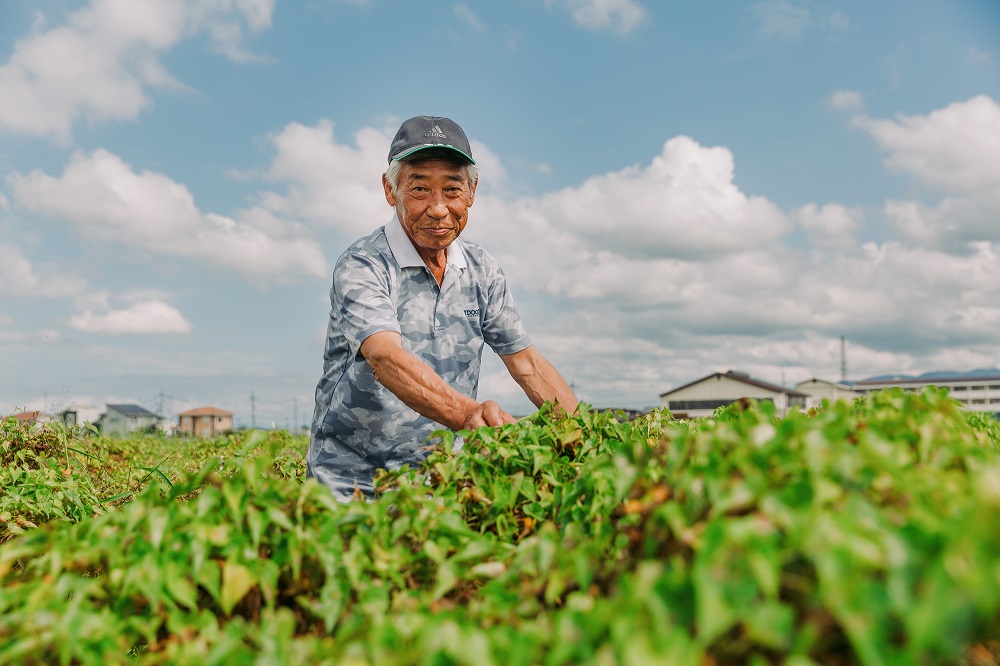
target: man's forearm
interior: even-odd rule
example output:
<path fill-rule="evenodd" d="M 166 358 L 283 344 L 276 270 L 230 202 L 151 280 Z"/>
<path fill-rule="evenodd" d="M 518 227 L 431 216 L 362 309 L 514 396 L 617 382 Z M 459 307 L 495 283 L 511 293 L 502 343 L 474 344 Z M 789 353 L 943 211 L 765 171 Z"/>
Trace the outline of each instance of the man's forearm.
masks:
<path fill-rule="evenodd" d="M 463 428 L 469 412 L 479 405 L 476 401 L 460 393 L 446 383 L 426 364 L 402 348 L 384 350 L 368 359 L 377 381 L 388 389 L 410 408 L 428 418 L 455 430 Z"/>
<path fill-rule="evenodd" d="M 561 375 L 549 361 L 532 347 L 521 352 L 501 357 L 511 375 L 535 406 L 540 407 L 545 401 L 554 401 L 568 414 L 573 413 L 579 404 L 572 390 Z"/>

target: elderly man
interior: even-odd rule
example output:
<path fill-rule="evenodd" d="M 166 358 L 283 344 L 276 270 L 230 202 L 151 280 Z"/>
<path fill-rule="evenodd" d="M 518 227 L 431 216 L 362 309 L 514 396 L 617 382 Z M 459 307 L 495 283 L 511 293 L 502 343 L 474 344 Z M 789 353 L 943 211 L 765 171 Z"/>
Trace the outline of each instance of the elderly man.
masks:
<path fill-rule="evenodd" d="M 501 425 L 515 420 L 494 401 L 476 401 L 483 346 L 488 344 L 501 358 L 510 374 L 536 406 L 552 400 L 569 413 L 578 407 L 573 392 L 553 366 L 531 344 L 517 312 L 504 275 L 493 257 L 479 246 L 461 238 L 474 199 L 479 175 L 466 134 L 455 122 L 443 117 L 417 116 L 404 122 L 391 143 L 387 171 L 381 176 L 386 200 L 396 213 L 389 223 L 351 245 L 338 259 L 334 271 L 323 375 L 319 382 L 306 472 L 331 488 L 339 499 L 349 500 L 357 489 L 371 497 L 376 469 L 419 464 L 427 455 L 427 437 L 443 426 L 454 430 Z"/>

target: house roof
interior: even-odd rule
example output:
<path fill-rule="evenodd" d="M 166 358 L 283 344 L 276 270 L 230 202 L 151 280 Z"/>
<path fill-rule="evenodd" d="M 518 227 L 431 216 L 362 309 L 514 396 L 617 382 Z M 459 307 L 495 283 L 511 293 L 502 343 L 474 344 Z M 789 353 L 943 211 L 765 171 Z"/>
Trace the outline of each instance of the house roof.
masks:
<path fill-rule="evenodd" d="M 749 385 L 794 397 L 799 397 L 806 398 L 806 394 L 781 386 L 773 384 L 752 378 L 746 373 L 730 370 L 724 373 L 714 373 L 688 383 L 664 393 L 660 394 L 661 398 L 682 390 L 686 388 L 717 377 L 719 378 L 724 377 Z"/>
<path fill-rule="evenodd" d="M 232 416 L 233 413 L 214 406 L 206 406 L 189 410 L 178 414 L 178 416 Z"/>
<path fill-rule="evenodd" d="M 918 377 L 906 376 L 883 376 L 854 382 L 854 386 L 893 385 L 938 385 L 944 383 L 954 383 L 987 382 L 1000 380 L 1000 374 L 956 375 L 929 373 Z"/>
<path fill-rule="evenodd" d="M 814 378 L 796 383 L 796 388 L 802 387 L 809 384 L 822 384 L 843 390 L 853 390 L 852 385 L 844 383 L 841 383 L 815 378 Z"/>
<path fill-rule="evenodd" d="M 110 410 L 114 409 L 114 410 L 126 415 L 126 416 L 138 418 L 146 417 L 159 418 L 158 415 L 138 405 L 130 404 L 108 404 L 107 407 Z"/>
<path fill-rule="evenodd" d="M 40 417 L 40 411 L 35 410 L 33 411 L 25 411 L 12 415 L 17 419 L 19 423 L 29 423 L 38 421 Z"/>

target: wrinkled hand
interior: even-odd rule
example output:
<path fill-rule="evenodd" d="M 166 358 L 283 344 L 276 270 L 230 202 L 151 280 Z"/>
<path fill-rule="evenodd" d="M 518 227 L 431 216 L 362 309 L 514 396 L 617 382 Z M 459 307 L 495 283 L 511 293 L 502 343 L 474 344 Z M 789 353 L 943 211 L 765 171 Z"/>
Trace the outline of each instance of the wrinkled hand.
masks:
<path fill-rule="evenodd" d="M 512 416 L 501 408 L 499 404 L 491 400 L 487 400 L 479 404 L 467 413 L 463 425 L 463 429 L 473 430 L 481 426 L 498 426 L 510 423 L 515 423 L 516 421 Z"/>

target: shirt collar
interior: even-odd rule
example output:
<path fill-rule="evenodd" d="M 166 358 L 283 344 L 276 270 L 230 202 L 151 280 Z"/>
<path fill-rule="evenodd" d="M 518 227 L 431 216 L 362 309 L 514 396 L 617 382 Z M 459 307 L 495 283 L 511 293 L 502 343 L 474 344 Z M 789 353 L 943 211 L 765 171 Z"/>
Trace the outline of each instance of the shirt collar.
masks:
<path fill-rule="evenodd" d="M 394 216 L 391 221 L 385 225 L 385 232 L 387 241 L 393 256 L 401 268 L 416 267 L 425 267 L 424 262 L 403 229 L 399 219 Z M 460 244 L 460 239 L 457 239 L 447 247 L 447 265 L 463 269 L 467 266 L 465 254 Z"/>

